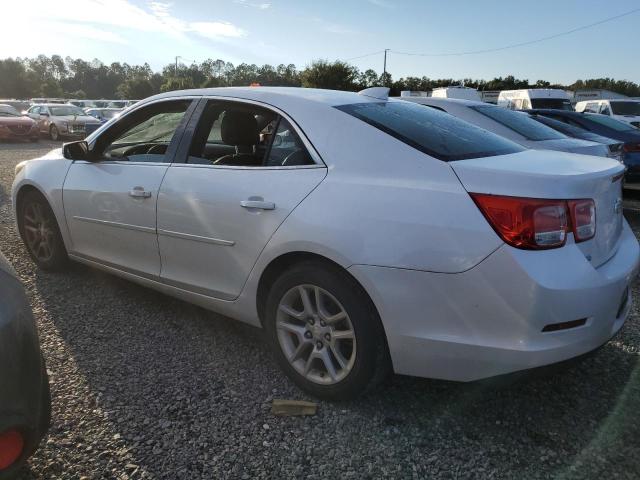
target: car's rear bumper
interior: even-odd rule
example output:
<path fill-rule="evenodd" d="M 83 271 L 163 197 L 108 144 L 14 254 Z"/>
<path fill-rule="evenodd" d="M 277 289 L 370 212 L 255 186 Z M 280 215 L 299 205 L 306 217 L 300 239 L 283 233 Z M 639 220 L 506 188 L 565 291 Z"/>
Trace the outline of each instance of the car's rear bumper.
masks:
<path fill-rule="evenodd" d="M 50 401 L 47 376 L 40 350 L 37 331 L 30 307 L 19 281 L 5 270 L 0 270 L 0 337 L 0 434 L 17 429 L 23 436 L 25 445 L 22 456 L 10 470 L 18 467 L 35 449 L 48 428 L 50 412 Z M 0 477 L 7 474 L 7 471 L 0 471 Z"/>
<path fill-rule="evenodd" d="M 383 322 L 395 371 L 402 374 L 461 381 L 469 381 L 550 364 L 575 357 L 595 349 L 609 340 L 624 324 L 631 305 L 630 284 L 637 275 L 640 256 L 640 247 L 626 221 L 616 254 L 603 265 L 595 269 L 574 243 L 559 249 L 540 252 L 518 250 L 504 245 L 471 270 L 457 274 L 444 274 L 371 266 L 354 266 L 349 269 L 372 296 Z M 544 326 L 584 320 L 584 325 L 543 333 Z"/>

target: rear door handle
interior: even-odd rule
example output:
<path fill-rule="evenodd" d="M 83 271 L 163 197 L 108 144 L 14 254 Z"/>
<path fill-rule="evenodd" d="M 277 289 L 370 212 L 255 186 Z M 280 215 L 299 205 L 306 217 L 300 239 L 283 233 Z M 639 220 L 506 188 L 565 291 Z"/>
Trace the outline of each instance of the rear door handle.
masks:
<path fill-rule="evenodd" d="M 258 200 L 244 200 L 239 203 L 244 208 L 249 208 L 267 210 L 274 210 L 276 206 L 275 203 L 266 201 Z"/>
<path fill-rule="evenodd" d="M 149 191 L 145 191 L 144 188 L 140 186 L 137 186 L 132 188 L 129 192 L 129 196 L 136 198 L 147 198 L 151 197 L 152 193 Z"/>

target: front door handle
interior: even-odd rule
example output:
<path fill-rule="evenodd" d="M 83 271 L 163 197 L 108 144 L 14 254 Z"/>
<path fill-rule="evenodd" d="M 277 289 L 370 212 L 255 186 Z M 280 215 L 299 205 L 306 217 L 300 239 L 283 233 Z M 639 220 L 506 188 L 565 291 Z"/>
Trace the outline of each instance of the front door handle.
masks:
<path fill-rule="evenodd" d="M 152 195 L 150 191 L 145 191 L 143 187 L 139 186 L 137 186 L 132 188 L 129 192 L 129 196 L 136 198 L 148 198 Z"/>
<path fill-rule="evenodd" d="M 243 208 L 269 210 L 274 210 L 276 206 L 275 203 L 261 200 L 244 200 L 239 203 Z"/>

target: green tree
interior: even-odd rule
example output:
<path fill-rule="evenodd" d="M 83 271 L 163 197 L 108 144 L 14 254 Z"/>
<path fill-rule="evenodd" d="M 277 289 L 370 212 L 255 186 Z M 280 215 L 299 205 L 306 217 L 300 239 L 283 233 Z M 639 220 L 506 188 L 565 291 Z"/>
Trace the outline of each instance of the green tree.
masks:
<path fill-rule="evenodd" d="M 340 90 L 355 90 L 358 85 L 359 72 L 357 68 L 342 61 L 329 62 L 325 60 L 315 60 L 301 72 L 301 82 L 303 87 L 320 88 L 324 88 Z"/>

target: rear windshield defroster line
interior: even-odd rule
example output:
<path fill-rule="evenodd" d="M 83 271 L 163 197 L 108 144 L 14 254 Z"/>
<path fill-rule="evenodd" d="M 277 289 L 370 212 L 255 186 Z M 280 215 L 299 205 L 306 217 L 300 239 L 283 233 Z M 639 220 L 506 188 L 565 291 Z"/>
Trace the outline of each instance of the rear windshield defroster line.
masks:
<path fill-rule="evenodd" d="M 334 107 L 388 134 L 402 142 L 426 154 L 443 161 L 451 161 L 518 153 L 524 149 L 517 144 L 446 113 L 426 106 L 403 101 L 389 101 L 351 104 Z"/>

